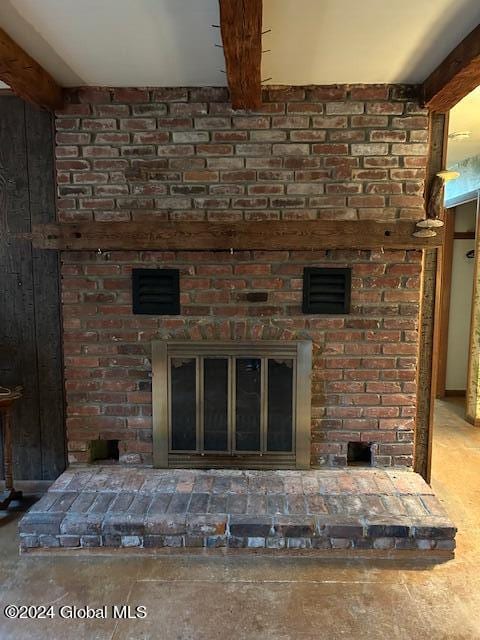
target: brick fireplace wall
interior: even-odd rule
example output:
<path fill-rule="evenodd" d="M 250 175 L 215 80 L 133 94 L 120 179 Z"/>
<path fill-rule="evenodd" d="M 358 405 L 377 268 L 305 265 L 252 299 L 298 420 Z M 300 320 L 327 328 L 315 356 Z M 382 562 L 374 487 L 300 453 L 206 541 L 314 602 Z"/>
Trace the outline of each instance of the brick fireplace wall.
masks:
<path fill-rule="evenodd" d="M 374 465 L 412 465 L 421 255 L 416 251 L 328 251 L 310 252 L 117 252 L 63 252 L 62 281 L 68 443 L 71 461 L 88 459 L 91 439 L 118 439 L 123 461 L 151 463 L 151 340 L 161 338 L 196 339 L 280 339 L 311 338 L 314 344 L 312 428 L 312 465 L 345 465 L 348 440 L 373 442 Z M 428 143 L 428 117 L 417 101 L 415 86 L 332 86 L 265 90 L 263 111 L 255 114 L 232 113 L 224 89 L 81 89 L 70 93 L 70 105 L 56 116 L 57 138 L 58 216 L 63 222 L 149 220 L 386 219 L 423 217 L 423 191 Z M 345 316 L 308 316 L 301 313 L 302 273 L 304 266 L 352 266 L 352 313 Z M 179 268 L 181 273 L 181 316 L 164 317 L 132 315 L 130 269 L 142 266 Z M 247 293 L 262 291 L 267 294 L 266 302 L 249 302 Z"/>

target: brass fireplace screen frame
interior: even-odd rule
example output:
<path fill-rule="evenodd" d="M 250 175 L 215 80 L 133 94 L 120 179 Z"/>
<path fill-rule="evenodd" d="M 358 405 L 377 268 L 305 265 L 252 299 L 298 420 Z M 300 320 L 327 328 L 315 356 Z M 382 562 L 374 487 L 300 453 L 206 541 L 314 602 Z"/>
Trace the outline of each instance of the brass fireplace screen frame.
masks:
<path fill-rule="evenodd" d="M 255 469 L 294 468 L 305 469 L 310 467 L 312 342 L 308 340 L 290 341 L 250 341 L 246 342 L 224 341 L 177 341 L 164 340 L 152 342 L 153 442 L 153 465 L 159 468 L 177 467 L 198 468 L 250 468 Z M 264 364 L 270 358 L 287 358 L 293 360 L 293 439 L 291 452 L 269 452 L 265 450 L 265 437 L 262 438 L 263 450 L 256 453 L 238 451 L 220 452 L 203 451 L 199 445 L 203 421 L 203 365 L 203 358 L 260 358 Z M 171 358 L 192 358 L 196 360 L 196 413 L 197 449 L 189 452 L 179 452 L 171 450 L 171 395 L 170 364 Z M 266 431 L 267 396 L 266 391 L 268 367 L 262 364 L 261 433 Z M 229 359 L 229 406 L 235 391 L 235 382 L 231 364 Z M 228 430 L 232 431 L 232 415 L 230 410 Z"/>

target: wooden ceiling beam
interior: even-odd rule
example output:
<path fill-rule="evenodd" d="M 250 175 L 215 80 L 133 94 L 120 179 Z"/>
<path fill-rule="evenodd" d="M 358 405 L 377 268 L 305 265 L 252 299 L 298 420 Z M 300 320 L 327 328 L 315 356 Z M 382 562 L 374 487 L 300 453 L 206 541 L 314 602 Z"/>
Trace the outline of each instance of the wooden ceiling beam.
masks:
<path fill-rule="evenodd" d="M 27 53 L 4 31 L 0 27 L 0 80 L 6 83 L 17 96 L 40 107 L 51 110 L 58 109 L 63 106 L 64 101 L 62 88 L 58 86 L 52 76 Z"/>
<path fill-rule="evenodd" d="M 442 62 L 430 75 L 423 84 L 424 104 L 433 112 L 446 113 L 470 92 L 480 85 L 480 25 L 477 26 Z"/>
<path fill-rule="evenodd" d="M 414 221 L 404 220 L 380 222 L 365 220 L 358 221 L 336 220 L 303 220 L 299 221 L 249 221 L 233 222 L 193 221 L 109 222 L 55 223 L 32 226 L 32 234 L 22 235 L 23 239 L 30 239 L 36 248 L 64 250 L 172 250 L 203 250 L 207 251 L 252 250 L 304 250 L 327 249 L 371 249 L 382 248 L 416 249 L 439 246 L 443 241 L 443 230 L 439 228 L 437 237 L 417 238 L 412 235 L 416 228 Z"/>
<path fill-rule="evenodd" d="M 262 0 L 219 0 L 220 8 L 220 24 L 226 68 L 227 80 L 231 95 L 232 109 L 257 110 L 261 104 L 261 64 L 262 42 Z"/>

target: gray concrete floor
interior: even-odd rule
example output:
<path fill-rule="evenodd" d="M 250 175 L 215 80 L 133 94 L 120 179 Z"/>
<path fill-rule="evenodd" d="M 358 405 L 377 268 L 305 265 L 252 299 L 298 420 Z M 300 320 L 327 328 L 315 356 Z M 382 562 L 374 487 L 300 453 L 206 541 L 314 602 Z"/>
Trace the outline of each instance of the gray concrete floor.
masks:
<path fill-rule="evenodd" d="M 458 527 L 456 558 L 441 565 L 419 560 L 353 560 L 254 556 L 206 557 L 184 556 L 157 557 L 143 556 L 17 556 L 16 513 L 0 518 L 0 640 L 36 639 L 181 640 L 213 640 L 226 638 L 263 640 L 352 639 L 480 640 L 480 432 L 462 420 L 461 408 L 457 403 L 438 402 L 433 457 L 433 486 Z M 65 620 L 58 618 L 59 607 L 66 605 L 98 607 L 107 604 L 145 605 L 148 616 L 142 620 Z M 56 618 L 37 620 L 8 620 L 4 615 L 4 606 L 11 604 L 53 605 Z"/>

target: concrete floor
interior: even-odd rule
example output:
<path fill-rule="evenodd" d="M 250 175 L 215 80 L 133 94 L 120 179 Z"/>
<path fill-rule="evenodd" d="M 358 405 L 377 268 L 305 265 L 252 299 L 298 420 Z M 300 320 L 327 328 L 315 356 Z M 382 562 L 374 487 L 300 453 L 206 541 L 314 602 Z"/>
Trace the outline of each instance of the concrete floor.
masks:
<path fill-rule="evenodd" d="M 178 556 L 162 557 L 129 556 L 103 557 L 17 556 L 16 513 L 0 519 L 0 640 L 41 639 L 110 639 L 213 640 L 226 638 L 262 640 L 353 639 L 480 640 L 480 432 L 463 421 L 459 404 L 438 402 L 433 461 L 433 486 L 458 527 L 456 558 L 441 565 L 419 560 L 345 560 L 251 556 L 209 557 Z M 62 605 L 99 607 L 105 604 L 145 605 L 148 616 L 142 620 L 61 620 L 57 613 Z M 52 604 L 57 617 L 34 621 L 5 619 L 4 606 L 10 604 Z"/>

